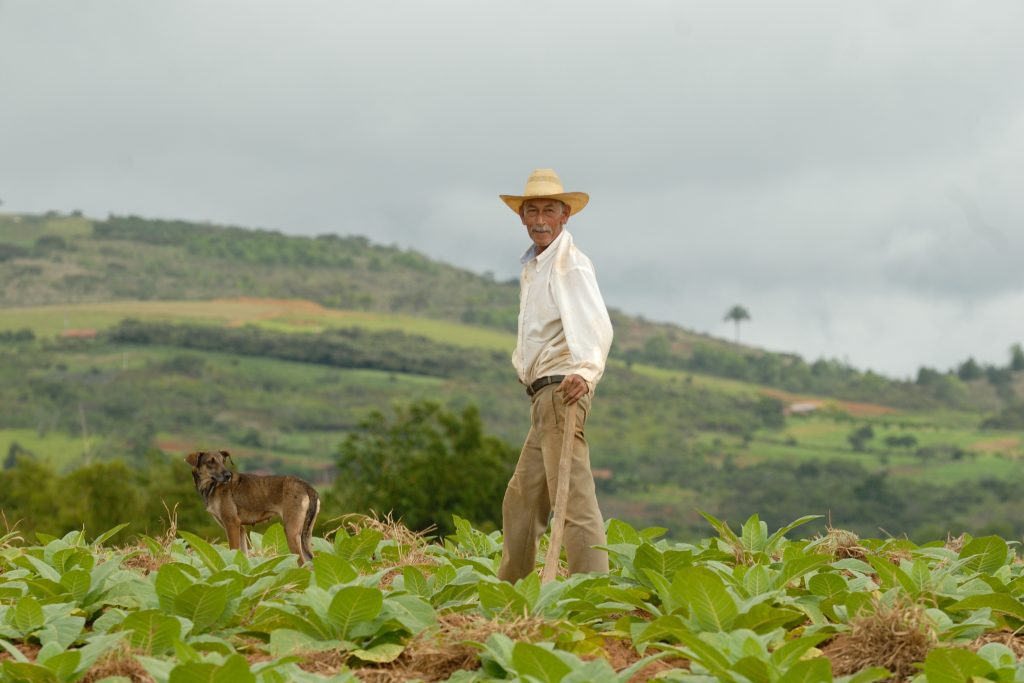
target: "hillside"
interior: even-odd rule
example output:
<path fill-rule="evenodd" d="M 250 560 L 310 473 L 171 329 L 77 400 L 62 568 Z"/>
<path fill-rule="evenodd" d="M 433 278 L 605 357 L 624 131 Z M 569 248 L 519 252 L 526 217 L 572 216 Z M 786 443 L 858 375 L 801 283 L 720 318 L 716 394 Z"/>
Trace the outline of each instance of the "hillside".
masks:
<path fill-rule="evenodd" d="M 526 402 L 508 364 L 518 292 L 515 283 L 499 283 L 398 248 L 376 246 L 360 236 L 304 238 L 243 229 L 129 218 L 92 221 L 80 216 L 0 216 L 0 454 L 10 470 L 22 453 L 65 473 L 90 462 L 120 459 L 143 466 L 153 448 L 177 456 L 196 447 L 229 448 L 247 468 L 300 473 L 329 488 L 338 445 L 372 410 L 428 399 L 456 409 L 476 404 L 488 431 L 515 445 L 526 431 Z M 806 362 L 792 355 L 763 352 L 615 312 L 616 346 L 588 427 L 602 504 L 608 513 L 639 525 L 660 524 L 682 539 L 708 530 L 697 508 L 734 521 L 756 512 L 774 526 L 812 511 L 865 535 L 887 532 L 932 536 L 965 530 L 1010 535 L 1024 531 L 1024 521 L 1008 503 L 1013 487 L 1024 482 L 1021 432 L 990 427 L 1015 424 L 1015 401 L 1024 373 L 1007 371 L 966 381 L 951 373 L 934 373 L 921 382 L 898 382 L 826 361 Z"/>

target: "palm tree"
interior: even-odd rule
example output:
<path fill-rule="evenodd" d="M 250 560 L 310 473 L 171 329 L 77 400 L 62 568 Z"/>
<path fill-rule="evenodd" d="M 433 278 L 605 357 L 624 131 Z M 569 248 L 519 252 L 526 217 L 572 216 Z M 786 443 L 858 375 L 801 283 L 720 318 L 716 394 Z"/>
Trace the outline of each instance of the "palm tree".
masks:
<path fill-rule="evenodd" d="M 740 322 L 752 319 L 748 311 L 741 305 L 736 304 L 726 314 L 724 318 L 725 321 L 733 321 L 735 325 L 735 333 L 736 343 L 739 344 L 740 336 Z"/>

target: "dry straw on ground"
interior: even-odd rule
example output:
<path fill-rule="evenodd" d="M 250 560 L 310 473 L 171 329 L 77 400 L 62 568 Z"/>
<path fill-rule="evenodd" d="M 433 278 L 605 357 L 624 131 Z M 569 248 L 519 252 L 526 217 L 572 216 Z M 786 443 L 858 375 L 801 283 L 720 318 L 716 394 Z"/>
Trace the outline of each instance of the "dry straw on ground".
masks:
<path fill-rule="evenodd" d="M 836 637 L 822 652 L 831 659 L 835 675 L 849 675 L 868 667 L 879 666 L 884 667 L 892 673 L 894 681 L 904 681 L 920 671 L 913 664 L 923 662 L 929 650 L 936 646 L 937 638 L 932 621 L 927 615 L 923 606 L 911 603 L 901 603 L 886 605 L 876 601 L 871 608 L 850 620 L 851 630 Z"/>

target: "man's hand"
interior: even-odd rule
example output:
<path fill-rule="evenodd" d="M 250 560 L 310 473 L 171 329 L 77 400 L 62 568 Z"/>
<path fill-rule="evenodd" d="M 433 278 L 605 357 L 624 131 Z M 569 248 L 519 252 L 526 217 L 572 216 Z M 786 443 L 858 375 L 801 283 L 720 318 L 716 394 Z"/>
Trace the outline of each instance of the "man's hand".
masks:
<path fill-rule="evenodd" d="M 589 386 L 585 380 L 579 375 L 575 374 L 571 374 L 564 379 L 556 391 L 561 393 L 564 404 L 569 405 L 573 404 L 589 393 Z"/>

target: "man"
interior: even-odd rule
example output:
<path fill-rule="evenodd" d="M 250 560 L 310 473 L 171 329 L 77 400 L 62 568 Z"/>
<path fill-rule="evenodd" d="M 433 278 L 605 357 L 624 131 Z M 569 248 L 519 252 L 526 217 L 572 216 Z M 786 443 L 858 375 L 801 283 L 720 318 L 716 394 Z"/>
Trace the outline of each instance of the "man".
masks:
<path fill-rule="evenodd" d="M 598 503 L 583 429 L 595 387 L 602 375 L 612 340 L 612 329 L 591 262 L 575 245 L 571 234 L 564 228 L 569 218 L 580 212 L 590 200 L 585 192 L 565 192 L 557 174 L 551 169 L 537 169 L 529 176 L 524 194 L 499 196 L 519 216 L 533 243 L 522 258 L 521 293 L 517 343 L 512 361 L 531 401 L 531 427 L 503 501 L 504 548 L 498 578 L 512 582 L 534 571 L 539 540 L 546 529 L 554 503 L 566 406 L 578 403 L 564 539 L 570 572 L 608 572 L 607 552 L 593 547 L 607 543 Z"/>

